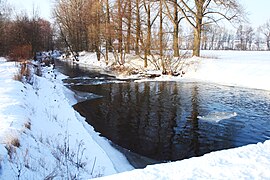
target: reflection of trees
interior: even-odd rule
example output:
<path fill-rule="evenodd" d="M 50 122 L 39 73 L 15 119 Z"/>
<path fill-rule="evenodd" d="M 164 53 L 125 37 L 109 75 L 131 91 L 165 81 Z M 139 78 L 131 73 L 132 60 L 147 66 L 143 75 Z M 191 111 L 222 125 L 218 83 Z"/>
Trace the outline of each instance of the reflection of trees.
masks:
<path fill-rule="evenodd" d="M 191 141 L 192 139 L 191 146 L 192 146 L 194 151 L 194 155 L 198 156 L 199 154 L 199 146 L 200 148 L 199 141 L 199 130 L 198 115 L 198 88 L 199 87 L 195 86 L 194 87 L 192 90 L 192 95 L 191 99 L 192 103 L 191 114 L 191 125 L 192 123 L 191 132 Z"/>
<path fill-rule="evenodd" d="M 121 146 L 143 155 L 156 159 L 163 159 L 170 160 L 172 152 L 175 121 L 177 109 L 177 106 L 172 106 L 177 96 L 178 90 L 176 83 L 163 83 L 150 82 L 146 83 L 138 83 L 114 84 L 98 86 L 93 86 L 90 91 L 102 95 L 105 97 L 97 100 L 85 102 L 83 106 L 87 106 L 88 110 L 84 111 L 88 113 L 86 116 L 89 122 L 94 126 L 96 130 L 100 132 L 105 136 Z"/>
<path fill-rule="evenodd" d="M 231 130 L 221 126 L 210 124 L 206 122 L 202 122 L 197 119 L 198 114 L 202 112 L 201 104 L 205 105 L 204 98 L 206 94 L 201 94 L 202 89 L 195 84 L 187 84 L 183 85 L 175 82 L 147 82 L 143 83 L 136 83 L 114 84 L 91 86 L 88 87 L 89 92 L 102 95 L 104 98 L 83 102 L 82 104 L 85 115 L 90 124 L 94 126 L 96 130 L 115 143 L 132 151 L 157 160 L 174 160 L 186 158 L 194 156 L 198 156 L 211 151 L 216 150 L 216 148 L 227 146 L 225 141 L 216 140 L 216 136 L 220 136 L 219 133 L 226 134 L 230 137 Z"/>
<path fill-rule="evenodd" d="M 199 97 L 199 90 L 197 85 L 195 84 L 188 84 L 190 85 L 182 86 L 184 94 L 179 95 L 179 100 L 182 104 L 178 104 L 182 107 L 180 109 L 178 106 L 178 111 L 181 110 L 181 113 L 178 113 L 179 115 L 174 136 L 174 149 L 175 155 L 172 160 L 174 160 L 186 158 L 194 156 L 198 156 L 200 153 L 200 133 L 198 117 L 199 111 L 199 106 L 200 102 Z"/>

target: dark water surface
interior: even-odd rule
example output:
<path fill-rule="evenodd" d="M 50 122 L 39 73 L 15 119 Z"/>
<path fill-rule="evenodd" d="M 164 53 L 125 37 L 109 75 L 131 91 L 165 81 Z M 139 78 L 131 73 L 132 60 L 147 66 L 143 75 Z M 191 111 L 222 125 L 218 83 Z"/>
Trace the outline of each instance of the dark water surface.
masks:
<path fill-rule="evenodd" d="M 265 91 L 239 88 L 200 83 L 166 82 L 125 82 L 116 80 L 116 78 L 111 76 L 101 75 L 96 72 L 91 71 L 91 73 L 76 74 L 73 78 L 77 77 L 75 83 L 71 79 L 67 80 L 73 90 L 92 93 L 98 95 L 92 99 L 78 103 L 74 107 L 79 113 L 86 117 L 87 122 L 93 126 L 97 131 L 117 145 L 136 153 L 152 159 L 157 162 L 164 161 L 172 161 L 196 156 L 200 156 L 208 152 L 242 146 L 252 143 L 262 142 L 270 138 L 270 91 Z M 222 115 L 227 114 L 237 114 L 237 116 L 224 117 L 218 120 L 216 116 L 211 116 L 213 113 Z"/>

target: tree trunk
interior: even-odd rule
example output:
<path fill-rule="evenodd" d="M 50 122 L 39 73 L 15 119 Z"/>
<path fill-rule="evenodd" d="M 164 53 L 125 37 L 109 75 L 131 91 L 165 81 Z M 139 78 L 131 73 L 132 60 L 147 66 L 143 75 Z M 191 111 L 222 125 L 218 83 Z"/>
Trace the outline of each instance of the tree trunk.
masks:
<path fill-rule="evenodd" d="M 179 30 L 178 26 L 177 24 L 174 28 L 173 43 L 174 58 L 175 57 L 179 57 L 179 36 L 178 38 Z"/>
<path fill-rule="evenodd" d="M 150 6 L 150 2 L 148 2 L 147 15 L 147 35 L 146 50 L 148 56 L 150 54 L 151 38 L 151 13 Z"/>
<path fill-rule="evenodd" d="M 179 35 L 178 37 L 179 33 L 179 29 L 178 16 L 178 7 L 177 0 L 174 0 L 174 28 L 173 39 L 173 43 L 174 57 L 179 57 Z"/>
<path fill-rule="evenodd" d="M 270 49 L 270 36 L 267 35 L 266 38 L 266 42 L 268 52 Z"/>
<path fill-rule="evenodd" d="M 165 63 L 163 57 L 163 3 L 162 5 L 163 1 L 161 0 L 160 1 L 160 7 L 159 11 L 160 21 L 159 39 L 159 47 L 160 45 L 159 50 L 160 56 L 162 69 L 162 73 L 165 74 L 166 74 Z"/>
<path fill-rule="evenodd" d="M 139 55 L 139 48 L 140 32 L 141 31 L 140 24 L 141 26 L 140 21 L 140 5 L 139 7 L 140 0 L 136 0 L 136 35 L 135 50 L 135 54 L 138 55 Z"/>
<path fill-rule="evenodd" d="M 100 33 L 100 27 L 101 23 L 100 10 L 98 7 L 96 10 L 96 35 L 95 39 L 96 39 L 95 45 L 95 49 L 97 57 L 97 60 L 100 61 L 101 54 L 100 49 L 101 44 Z M 98 6 L 99 8 L 99 3 Z"/>
<path fill-rule="evenodd" d="M 106 21 L 105 25 L 106 37 L 105 35 L 106 39 L 106 43 L 105 48 L 106 48 L 105 57 L 105 61 L 106 65 L 108 65 L 109 57 L 108 57 L 110 46 L 110 29 L 109 31 L 110 25 L 109 27 L 110 21 L 109 8 L 109 4 L 108 0 L 106 0 Z"/>
<path fill-rule="evenodd" d="M 197 2 L 196 5 L 197 12 L 196 15 L 196 25 L 194 29 L 194 37 L 193 52 L 193 56 L 195 56 L 199 57 L 200 55 L 201 36 L 202 30 L 202 26 L 203 10 L 203 3 L 201 2 Z"/>
<path fill-rule="evenodd" d="M 131 0 L 128 0 L 128 16 L 127 18 L 128 22 L 127 26 L 128 24 L 127 33 L 127 38 L 126 49 L 126 53 L 130 53 L 131 36 L 131 27 L 132 21 L 131 23 L 132 19 L 132 11 Z"/>
<path fill-rule="evenodd" d="M 201 30 L 200 28 L 196 28 L 194 31 L 194 39 L 193 52 L 193 56 L 195 56 L 199 57 L 200 56 L 200 52 L 201 36 Z"/>
<path fill-rule="evenodd" d="M 147 8 L 146 12 L 147 10 L 147 35 L 145 48 L 144 55 L 145 53 L 144 58 L 144 67 L 146 68 L 148 66 L 147 59 L 148 55 L 150 55 L 151 38 L 151 17 L 150 2 L 148 2 Z"/>
<path fill-rule="evenodd" d="M 106 21 L 107 25 L 106 32 L 106 47 L 110 53 L 111 51 L 112 53 L 112 38 L 110 27 L 111 29 L 110 17 L 109 2 L 109 0 L 106 0 Z"/>
<path fill-rule="evenodd" d="M 118 53 L 121 53 L 122 55 L 122 5 L 121 0 L 117 0 L 118 4 L 117 2 L 118 10 Z"/>

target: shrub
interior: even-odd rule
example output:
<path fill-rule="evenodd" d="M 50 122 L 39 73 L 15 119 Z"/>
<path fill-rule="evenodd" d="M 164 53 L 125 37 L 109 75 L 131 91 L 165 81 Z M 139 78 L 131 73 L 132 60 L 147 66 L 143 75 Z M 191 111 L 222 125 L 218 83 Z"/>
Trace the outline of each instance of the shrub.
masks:
<path fill-rule="evenodd" d="M 20 142 L 18 138 L 16 137 L 15 137 L 11 139 L 10 144 L 14 146 L 15 147 L 19 148 L 20 146 Z"/>
<path fill-rule="evenodd" d="M 14 159 L 14 155 L 16 152 L 16 151 L 15 147 L 9 144 L 8 143 L 5 147 L 8 153 L 9 159 L 12 161 Z"/>
<path fill-rule="evenodd" d="M 31 70 L 28 63 L 26 62 L 28 61 L 23 61 L 25 62 L 21 62 L 17 73 L 14 75 L 13 79 L 21 82 L 25 82 L 23 81 L 26 80 L 26 82 L 30 83 L 31 81 L 32 75 Z"/>
<path fill-rule="evenodd" d="M 16 61 L 25 61 L 26 59 L 30 59 L 32 55 L 32 46 L 30 45 L 20 45 L 13 47 L 10 53 L 9 54 L 9 60 Z"/>

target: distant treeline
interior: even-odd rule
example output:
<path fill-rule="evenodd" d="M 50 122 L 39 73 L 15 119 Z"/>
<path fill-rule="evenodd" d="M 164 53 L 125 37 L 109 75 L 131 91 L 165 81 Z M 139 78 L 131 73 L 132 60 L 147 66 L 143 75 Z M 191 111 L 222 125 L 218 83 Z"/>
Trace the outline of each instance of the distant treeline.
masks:
<path fill-rule="evenodd" d="M 170 52 L 175 57 L 181 56 L 180 49 L 187 49 L 192 50 L 194 56 L 200 56 L 200 49 L 219 50 L 270 50 L 270 26 L 268 21 L 257 29 L 245 24 L 245 13 L 240 3 L 236 0 L 167 0 L 156 1 L 142 0 L 56 0 L 53 11 L 54 21 L 53 27 L 50 22 L 38 17 L 38 13 L 32 15 L 31 18 L 24 14 L 20 15 L 12 16 L 11 11 L 4 2 L 0 0 L 0 56 L 7 55 L 11 57 L 20 57 L 25 58 L 31 56 L 37 51 L 50 50 L 57 48 L 67 48 L 71 51 L 79 52 L 84 50 L 96 52 L 98 60 L 103 56 L 107 61 L 108 57 L 108 52 L 113 52 L 119 56 L 118 64 L 123 64 L 124 60 L 125 54 L 133 52 L 142 57 L 145 61 L 145 66 L 147 66 L 148 57 L 159 56 L 162 61 L 164 55 Z M 218 26 L 219 21 L 226 20 L 238 26 L 235 30 L 229 30 L 223 26 Z"/>

